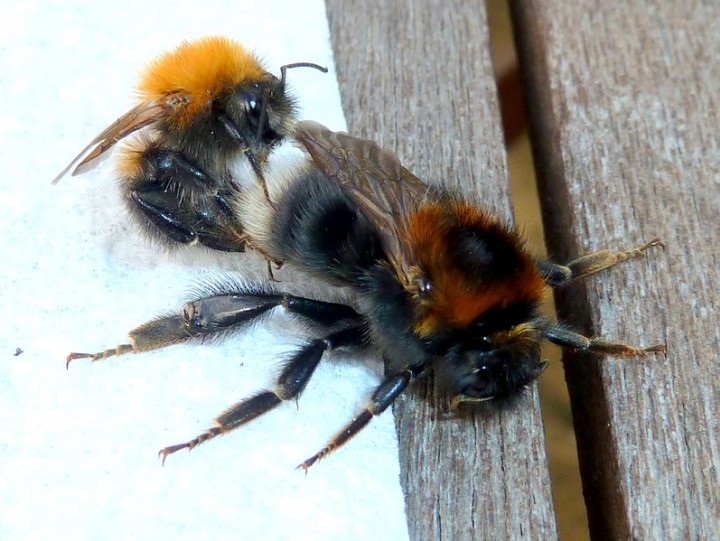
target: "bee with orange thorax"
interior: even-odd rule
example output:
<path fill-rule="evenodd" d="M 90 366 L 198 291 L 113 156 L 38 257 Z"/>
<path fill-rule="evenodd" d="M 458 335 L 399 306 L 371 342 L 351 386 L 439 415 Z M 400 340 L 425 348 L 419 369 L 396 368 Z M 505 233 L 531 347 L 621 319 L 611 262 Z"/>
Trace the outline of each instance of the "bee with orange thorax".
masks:
<path fill-rule="evenodd" d="M 129 332 L 131 343 L 98 353 L 71 353 L 67 359 L 88 358 L 94 361 L 119 354 L 151 350 L 194 339 L 214 337 L 250 324 L 279 307 L 308 324 L 315 334 L 292 355 L 280 373 L 274 387 L 232 406 L 216 419 L 216 425 L 192 440 L 160 450 L 163 459 L 181 449 L 188 449 L 242 425 L 284 402 L 299 397 L 325 353 L 340 348 L 372 350 L 384 359 L 386 376 L 372 395 L 366 408 L 336 435 L 327 446 L 299 466 L 306 469 L 349 440 L 396 399 L 412 381 L 433 371 L 456 396 L 455 404 L 510 397 L 535 380 L 548 364 L 540 359 L 540 343 L 546 339 L 566 347 L 621 356 L 635 356 L 664 350 L 663 346 L 640 348 L 602 338 L 587 338 L 541 316 L 539 306 L 546 287 L 557 287 L 642 254 L 647 248 L 660 244 L 658 238 L 637 249 L 619 252 L 604 251 L 582 257 L 565 266 L 537 259 L 527 251 L 517 233 L 491 213 L 437 187 L 427 185 L 402 166 L 395 155 L 371 142 L 328 130 L 315 122 L 298 122 L 290 136 L 303 152 L 303 159 L 281 174 L 267 175 L 270 199 L 257 186 L 245 190 L 236 200 L 232 211 L 254 244 L 273 259 L 286 262 L 318 280 L 350 289 L 354 298 L 349 305 L 286 294 L 269 285 L 226 284 L 214 287 L 185 305 L 181 313 L 160 317 Z"/>
<path fill-rule="evenodd" d="M 296 101 L 287 91 L 285 83 L 286 69 L 303 66 L 328 71 L 314 64 L 299 63 L 282 66 L 280 79 L 268 72 L 254 54 L 235 41 L 222 37 L 209 37 L 193 42 L 185 42 L 173 51 L 161 55 L 147 66 L 140 79 L 138 104 L 103 131 L 54 179 L 53 184 L 73 168 L 73 175 L 89 170 L 120 141 L 138 132 L 122 149 L 118 164 L 118 174 L 128 207 L 143 229 L 153 238 L 171 243 L 190 244 L 199 243 L 212 249 L 224 251 L 243 251 L 248 239 L 232 212 L 232 199 L 248 176 L 242 174 L 243 167 L 249 164 L 253 173 L 251 181 L 260 183 L 267 196 L 263 170 L 268 154 L 289 135 L 296 120 Z"/>

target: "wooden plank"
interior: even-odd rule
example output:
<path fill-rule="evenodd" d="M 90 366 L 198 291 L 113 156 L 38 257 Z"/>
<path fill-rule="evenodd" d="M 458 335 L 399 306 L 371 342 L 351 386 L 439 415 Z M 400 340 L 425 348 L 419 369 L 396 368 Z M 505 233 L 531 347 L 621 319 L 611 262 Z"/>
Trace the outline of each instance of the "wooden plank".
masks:
<path fill-rule="evenodd" d="M 589 250 L 636 245 L 656 235 L 666 238 L 669 247 L 570 289 L 557 299 L 564 312 L 587 332 L 622 338 L 640 344 L 666 342 L 668 355 L 633 361 L 607 360 L 573 356 L 566 365 L 576 423 L 582 472 L 593 537 L 599 539 L 711 539 L 720 536 L 720 362 L 720 316 L 718 308 L 720 225 L 720 66 L 716 58 L 720 45 L 720 5 L 716 2 L 668 2 L 645 0 L 600 3 L 587 0 L 561 3 L 545 0 L 514 0 L 513 10 L 528 98 L 550 250 L 565 259 Z"/>
<path fill-rule="evenodd" d="M 328 0 L 328 12 L 342 96 L 350 133 L 371 138 L 396 151 L 407 166 L 424 179 L 454 186 L 496 209 L 505 219 L 511 217 L 506 161 L 490 55 L 484 2 L 477 0 L 442 2 L 436 0 L 391 2 Z M 411 539 L 546 539 L 557 537 L 538 396 L 534 387 L 510 407 L 486 409 L 455 415 L 449 414 L 449 397 L 436 389 L 432 380 L 420 383 L 393 408 L 400 442 L 400 459 Z"/>

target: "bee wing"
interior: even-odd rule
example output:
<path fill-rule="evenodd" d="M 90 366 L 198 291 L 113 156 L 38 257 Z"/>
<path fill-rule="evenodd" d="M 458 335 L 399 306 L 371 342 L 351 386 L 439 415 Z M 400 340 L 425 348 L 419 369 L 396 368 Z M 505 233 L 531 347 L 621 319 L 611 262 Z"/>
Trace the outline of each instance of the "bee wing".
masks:
<path fill-rule="evenodd" d="M 397 273 L 408 284 L 409 270 L 416 264 L 409 243 L 403 240 L 407 235 L 408 219 L 419 203 L 429 192 L 428 186 L 402 166 L 396 155 L 371 141 L 359 139 L 342 132 L 334 132 L 318 123 L 311 121 L 300 121 L 293 136 L 309 153 L 318 167 L 328 176 L 347 188 L 351 196 L 378 227 L 385 240 L 389 258 Z"/>
<path fill-rule="evenodd" d="M 118 142 L 132 133 L 155 122 L 163 111 L 165 106 L 160 102 L 152 102 L 139 104 L 119 118 L 96 137 L 72 160 L 62 172 L 53 179 L 52 184 L 55 184 L 75 166 L 76 166 L 72 173 L 73 176 L 84 173 L 96 167 L 107 152 Z"/>

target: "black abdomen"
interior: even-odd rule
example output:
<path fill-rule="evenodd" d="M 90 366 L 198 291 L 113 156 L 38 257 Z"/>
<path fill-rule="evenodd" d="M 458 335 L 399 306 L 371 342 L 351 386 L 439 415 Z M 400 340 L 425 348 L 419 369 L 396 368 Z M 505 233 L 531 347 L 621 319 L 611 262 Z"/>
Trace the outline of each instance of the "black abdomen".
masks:
<path fill-rule="evenodd" d="M 375 228 L 356 206 L 339 185 L 315 169 L 299 178 L 277 204 L 278 211 L 272 232 L 272 253 L 277 254 L 281 260 L 289 261 L 307 271 L 325 278 L 329 276 L 345 284 L 354 284 L 362 272 L 384 258 L 380 237 Z"/>

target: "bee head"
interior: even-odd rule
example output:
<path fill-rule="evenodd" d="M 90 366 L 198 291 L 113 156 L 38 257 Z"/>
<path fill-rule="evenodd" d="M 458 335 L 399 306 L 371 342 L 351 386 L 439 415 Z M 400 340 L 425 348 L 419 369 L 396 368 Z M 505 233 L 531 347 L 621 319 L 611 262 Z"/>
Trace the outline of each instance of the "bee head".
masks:
<path fill-rule="evenodd" d="M 213 117 L 218 118 L 222 127 L 230 137 L 230 141 L 245 147 L 261 161 L 265 160 L 271 148 L 285 138 L 290 132 L 295 122 L 296 108 L 294 99 L 286 92 L 284 82 L 267 72 L 260 81 L 249 81 L 234 88 L 224 95 L 220 96 L 213 105 Z"/>
<path fill-rule="evenodd" d="M 449 349 L 443 358 L 437 371 L 441 379 L 454 395 L 463 398 L 486 400 L 507 398 L 537 379 L 547 367 L 548 362 L 540 360 L 540 339 L 525 337 L 517 337 L 500 344 L 494 343 L 493 337 L 482 337 L 477 340 L 470 340 L 458 343 Z"/>
<path fill-rule="evenodd" d="M 214 36 L 182 44 L 174 50 L 160 56 L 148 65 L 141 78 L 138 90 L 143 101 L 163 104 L 163 113 L 154 126 L 182 148 L 192 154 L 199 154 L 207 147 L 223 152 L 249 151 L 261 160 L 265 158 L 271 146 L 287 135 L 295 122 L 295 102 L 286 92 L 284 81 L 268 73 L 258 58 L 239 43 L 227 38 Z"/>
<path fill-rule="evenodd" d="M 472 329 L 453 339 L 435 367 L 441 382 L 458 397 L 478 400 L 507 398 L 537 379 L 547 366 L 547 362 L 540 360 L 541 327 L 534 321 L 526 321 L 505 330 L 490 331 L 479 328 Z"/>
<path fill-rule="evenodd" d="M 265 71 L 260 80 L 251 80 L 245 81 L 219 97 L 214 106 L 214 116 L 218 118 L 222 126 L 233 141 L 237 141 L 246 148 L 260 161 L 264 161 L 272 147 L 291 133 L 296 121 L 296 101 L 286 90 L 286 70 L 299 67 L 309 67 L 327 73 L 328 69 L 313 63 L 301 62 L 282 66 L 280 79 Z"/>
<path fill-rule="evenodd" d="M 538 314 L 538 307 L 542 299 L 545 284 L 534 260 L 525 249 L 519 235 L 510 227 L 501 223 L 495 216 L 463 201 L 449 197 L 421 206 L 410 220 L 410 233 L 418 263 L 411 295 L 416 301 L 414 332 L 427 341 L 438 360 L 436 370 L 446 385 L 458 395 L 476 399 L 485 399 L 508 396 L 537 378 L 546 366 L 540 361 L 539 344 L 542 338 L 543 323 Z"/>

